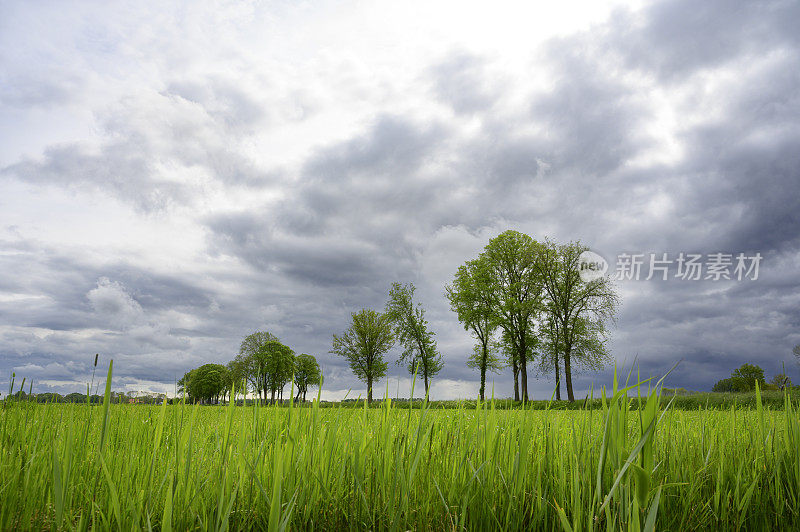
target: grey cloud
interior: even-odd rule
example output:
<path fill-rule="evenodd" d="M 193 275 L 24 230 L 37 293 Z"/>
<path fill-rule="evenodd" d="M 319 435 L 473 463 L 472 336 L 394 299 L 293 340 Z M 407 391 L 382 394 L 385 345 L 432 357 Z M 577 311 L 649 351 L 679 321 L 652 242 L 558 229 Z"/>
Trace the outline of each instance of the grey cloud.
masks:
<path fill-rule="evenodd" d="M 788 46 L 795 47 L 799 38 L 794 28 L 800 17 L 800 9 L 796 3 L 781 0 L 761 2 L 715 0 L 697 3 L 690 0 L 660 1 L 644 9 L 641 18 L 620 10 L 610 26 L 612 42 L 631 67 L 652 71 L 667 81 L 677 81 L 698 69 L 717 67 L 728 62 L 763 54 L 767 50 Z"/>
<path fill-rule="evenodd" d="M 149 148 L 143 139 L 130 138 L 125 142 L 107 145 L 98 153 L 92 153 L 77 144 L 48 148 L 41 160 L 26 160 L 0 170 L 0 175 L 14 176 L 29 182 L 46 185 L 58 185 L 68 188 L 87 186 L 101 190 L 109 190 L 116 196 L 132 201 L 137 208 L 148 211 L 165 208 L 175 201 L 184 202 L 189 199 L 189 193 L 185 186 L 156 177 L 151 160 L 145 156 Z"/>
<path fill-rule="evenodd" d="M 448 58 L 430 69 L 435 95 L 449 105 L 458 113 L 472 113 L 480 111 L 486 111 L 495 102 L 499 95 L 499 91 L 491 86 L 492 80 L 485 72 L 485 62 L 480 58 L 467 53 L 452 53 Z"/>

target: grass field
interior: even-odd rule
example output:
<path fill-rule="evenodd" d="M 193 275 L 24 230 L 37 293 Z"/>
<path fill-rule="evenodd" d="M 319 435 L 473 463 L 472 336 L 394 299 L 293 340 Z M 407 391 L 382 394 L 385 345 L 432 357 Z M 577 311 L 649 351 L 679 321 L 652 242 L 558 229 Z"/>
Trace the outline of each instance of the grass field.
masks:
<path fill-rule="evenodd" d="M 401 530 L 456 529 L 629 530 L 780 530 L 800 527 L 800 431 L 797 413 L 789 398 L 779 412 L 768 407 L 722 410 L 662 409 L 655 395 L 638 399 L 636 389 L 612 392 L 599 408 L 571 411 L 494 409 L 490 402 L 475 409 L 398 409 L 385 400 L 380 408 L 263 407 L 171 405 L 42 405 L 20 402 L 4 403 L 0 423 L 0 529 L 111 529 L 210 530 L 240 529 Z"/>

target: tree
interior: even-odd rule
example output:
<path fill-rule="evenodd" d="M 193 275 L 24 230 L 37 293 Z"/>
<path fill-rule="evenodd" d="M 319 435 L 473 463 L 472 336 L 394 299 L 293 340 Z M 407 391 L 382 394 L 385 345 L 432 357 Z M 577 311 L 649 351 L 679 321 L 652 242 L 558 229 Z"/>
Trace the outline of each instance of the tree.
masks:
<path fill-rule="evenodd" d="M 180 394 L 186 393 L 191 399 L 191 396 L 189 392 L 189 383 L 191 379 L 191 373 L 196 370 L 191 370 L 185 373 L 177 382 L 177 393 Z"/>
<path fill-rule="evenodd" d="M 736 389 L 734 380 L 730 378 L 722 379 L 715 384 L 712 389 L 713 392 L 724 393 L 734 392 L 737 391 Z"/>
<path fill-rule="evenodd" d="M 397 363 L 407 362 L 409 371 L 413 374 L 419 371 L 424 379 L 426 398 L 429 391 L 430 381 L 443 367 L 441 356 L 437 350 L 433 332 L 428 329 L 428 324 L 424 317 L 424 310 L 420 303 L 414 305 L 413 296 L 415 289 L 414 284 L 402 285 L 394 282 L 389 292 L 385 315 L 393 323 L 395 336 L 405 349 Z"/>
<path fill-rule="evenodd" d="M 777 373 L 770 382 L 770 383 L 775 386 L 782 391 L 787 388 L 792 388 L 792 382 L 790 378 L 784 373 Z"/>
<path fill-rule="evenodd" d="M 199 400 L 206 403 L 211 403 L 218 399 L 224 388 L 224 377 L 225 367 L 219 364 L 205 364 L 193 370 L 188 373 L 188 382 L 184 381 L 188 394 L 193 400 Z"/>
<path fill-rule="evenodd" d="M 523 401 L 528 399 L 527 376 L 527 365 L 531 347 L 529 343 L 534 336 L 532 332 L 538 315 L 542 308 L 542 285 L 541 280 L 535 268 L 537 253 L 540 244 L 527 235 L 514 231 L 508 230 L 489 241 L 479 259 L 485 263 L 489 275 L 492 280 L 490 293 L 492 312 L 496 319 L 498 326 L 502 328 L 511 348 L 510 356 L 514 373 L 519 373 Z M 519 400 L 519 391 L 515 385 L 515 400 Z"/>
<path fill-rule="evenodd" d="M 558 321 L 548 314 L 545 320 L 543 331 L 544 339 L 542 347 L 542 354 L 540 366 L 542 373 L 548 373 L 551 367 L 554 369 L 555 387 L 555 394 L 556 400 L 561 401 L 560 372 L 560 354 L 564 348 L 559 342 Z"/>
<path fill-rule="evenodd" d="M 765 383 L 765 379 L 763 369 L 756 365 L 745 363 L 731 373 L 731 378 L 737 391 L 750 391 L 755 389 L 755 383 L 757 382 L 762 388 Z"/>
<path fill-rule="evenodd" d="M 282 399 L 282 391 L 286 384 L 291 381 L 292 376 L 294 369 L 294 353 L 292 349 L 285 345 L 277 341 L 270 341 L 261 346 L 256 355 L 257 364 L 262 370 L 262 386 L 264 390 L 269 390 L 271 395 L 271 403 L 275 402 L 276 394 L 280 394 L 280 399 Z"/>
<path fill-rule="evenodd" d="M 236 401 L 236 396 L 241 393 L 245 399 L 246 398 L 247 388 L 247 382 L 246 367 L 241 358 L 237 356 L 234 360 L 229 361 L 227 365 L 230 383 L 230 385 L 234 393 L 230 400 Z"/>
<path fill-rule="evenodd" d="M 354 374 L 367 384 L 367 401 L 372 402 L 372 391 L 373 383 L 385 375 L 387 368 L 383 355 L 391 349 L 394 343 L 393 325 L 389 317 L 370 309 L 363 309 L 351 314 L 352 323 L 349 328 L 340 335 L 333 335 L 333 343 L 331 352 L 347 359 Z"/>
<path fill-rule="evenodd" d="M 304 403 L 306 399 L 306 393 L 309 386 L 321 385 L 321 374 L 320 367 L 316 360 L 313 356 L 306 354 L 300 354 L 295 358 L 294 375 L 294 381 L 297 388 L 297 395 L 296 400 L 299 400 L 301 396 Z"/>
<path fill-rule="evenodd" d="M 453 283 L 445 287 L 445 293 L 451 308 L 456 313 L 465 330 L 469 330 L 478 342 L 476 348 L 480 348 L 480 356 L 475 359 L 475 353 L 468 358 L 468 366 L 480 370 L 480 386 L 479 393 L 481 401 L 485 399 L 485 388 L 486 372 L 499 370 L 502 365 L 491 345 L 493 334 L 498 325 L 492 309 L 492 279 L 485 260 L 475 259 L 467 262 L 458 268 Z"/>
<path fill-rule="evenodd" d="M 553 344 L 560 353 L 563 361 L 565 382 L 569 401 L 574 401 L 572 381 L 573 365 L 596 367 L 601 366 L 604 359 L 608 356 L 604 346 L 607 322 L 614 322 L 619 300 L 611 280 L 606 275 L 587 282 L 581 279 L 579 272 L 579 256 L 589 249 L 578 242 L 560 245 L 547 241 L 538 250 L 535 266 L 537 276 L 543 284 L 546 295 L 545 306 L 546 312 L 555 322 Z"/>
<path fill-rule="evenodd" d="M 498 355 L 495 346 L 491 345 L 486 348 L 480 342 L 474 345 L 472 354 L 468 356 L 466 364 L 469 368 L 481 370 L 481 375 L 480 400 L 484 401 L 485 376 L 486 372 L 499 373 L 506 365 Z"/>
<path fill-rule="evenodd" d="M 235 359 L 240 366 L 241 371 L 247 382 L 249 382 L 253 391 L 262 401 L 266 401 L 266 395 L 268 390 L 265 386 L 266 378 L 266 359 L 258 356 L 263 346 L 272 341 L 279 341 L 276 336 L 268 332 L 258 331 L 245 337 L 240 346 L 239 354 Z"/>

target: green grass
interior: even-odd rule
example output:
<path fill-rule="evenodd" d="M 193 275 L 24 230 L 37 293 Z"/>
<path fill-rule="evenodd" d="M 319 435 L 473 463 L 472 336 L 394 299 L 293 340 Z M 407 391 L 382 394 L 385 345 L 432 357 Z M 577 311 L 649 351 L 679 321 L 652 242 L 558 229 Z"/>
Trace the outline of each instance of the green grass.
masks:
<path fill-rule="evenodd" d="M 717 409 L 728 410 L 732 408 L 756 408 L 756 392 L 721 393 L 711 392 L 689 392 L 684 395 L 675 395 L 671 393 L 662 393 L 659 399 L 662 409 L 671 403 L 671 408 L 686 410 L 704 410 Z M 577 398 L 575 402 L 542 400 L 533 400 L 526 403 L 509 399 L 495 399 L 495 409 L 500 410 L 525 408 L 531 410 L 570 410 L 597 409 L 602 407 L 602 399 Z M 476 409 L 480 403 L 476 400 L 444 400 L 429 402 L 432 409 Z M 760 392 L 763 406 L 779 411 L 785 407 L 785 392 L 766 390 Z M 363 402 L 348 401 L 343 403 L 329 402 L 322 402 L 322 408 L 363 408 Z M 421 408 L 423 402 L 421 399 L 410 402 L 406 400 L 392 403 L 394 408 Z M 787 393 L 795 403 L 800 402 L 800 389 L 793 389 Z M 635 409 L 639 407 L 637 401 L 629 401 L 630 408 Z M 380 403 L 371 405 L 374 408 L 380 408 Z"/>
<path fill-rule="evenodd" d="M 800 430 L 796 411 L 789 398 L 780 411 L 769 407 L 684 410 L 664 409 L 656 394 L 639 399 L 634 389 L 612 393 L 595 408 L 583 410 L 499 410 L 485 403 L 473 408 L 399 409 L 387 401 L 378 408 L 263 407 L 170 405 L 163 406 L 3 403 L 0 424 L 0 529 L 106 529 L 217 530 L 236 529 L 540 530 L 774 530 L 800 527 Z"/>

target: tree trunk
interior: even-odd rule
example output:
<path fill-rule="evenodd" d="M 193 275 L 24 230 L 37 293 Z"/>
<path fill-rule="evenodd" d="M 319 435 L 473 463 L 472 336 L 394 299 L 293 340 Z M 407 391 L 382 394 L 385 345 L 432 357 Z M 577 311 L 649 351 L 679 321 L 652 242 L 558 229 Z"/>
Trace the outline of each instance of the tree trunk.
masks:
<path fill-rule="evenodd" d="M 521 355 L 520 360 L 520 371 L 521 377 L 522 399 L 524 402 L 528 402 L 527 379 L 527 361 L 525 355 Z"/>
<path fill-rule="evenodd" d="M 306 402 L 306 391 L 304 388 L 303 395 L 303 402 Z"/>
<path fill-rule="evenodd" d="M 512 354 L 512 368 L 514 380 L 514 401 L 519 401 L 519 369 L 517 363 L 516 356 Z"/>
<path fill-rule="evenodd" d="M 568 399 L 570 402 L 574 402 L 574 397 L 571 377 L 570 354 L 570 350 L 568 346 L 565 350 L 564 362 L 565 372 L 565 379 L 567 390 Z"/>
<path fill-rule="evenodd" d="M 555 390 L 556 394 L 556 400 L 561 401 L 560 378 L 558 359 L 558 356 L 556 352 L 554 359 L 555 359 L 555 374 L 556 386 Z"/>
<path fill-rule="evenodd" d="M 425 399 L 427 402 L 428 398 L 429 386 L 429 381 L 427 371 L 424 371 L 424 375 L 425 395 Z"/>
<path fill-rule="evenodd" d="M 367 384 L 368 388 L 367 393 L 367 399 L 368 403 L 372 403 L 372 379 L 368 379 Z"/>
<path fill-rule="evenodd" d="M 488 361 L 488 351 L 487 346 L 485 340 L 482 344 L 482 357 L 480 369 L 481 374 L 480 375 L 481 380 L 480 384 L 479 394 L 481 402 L 485 400 L 485 380 L 486 372 Z"/>

